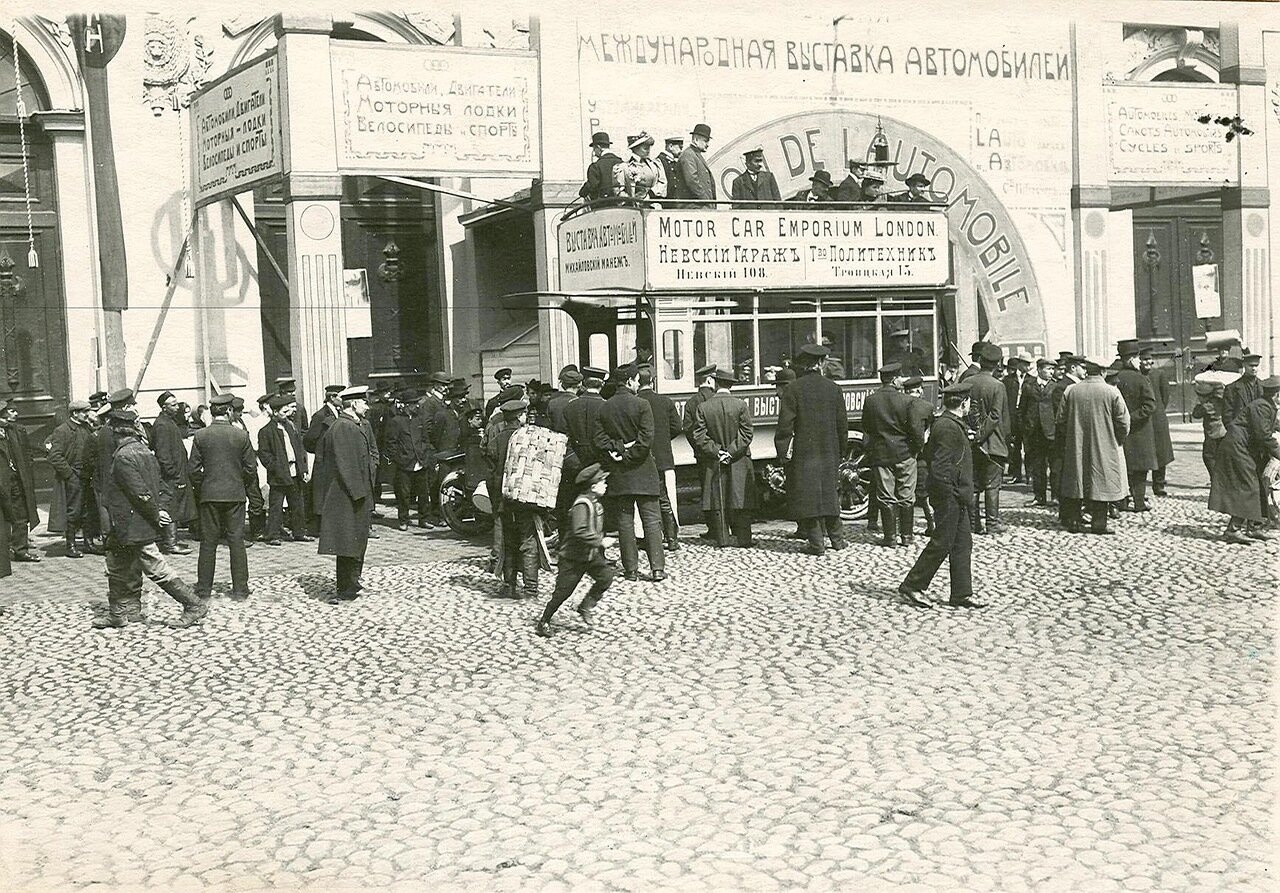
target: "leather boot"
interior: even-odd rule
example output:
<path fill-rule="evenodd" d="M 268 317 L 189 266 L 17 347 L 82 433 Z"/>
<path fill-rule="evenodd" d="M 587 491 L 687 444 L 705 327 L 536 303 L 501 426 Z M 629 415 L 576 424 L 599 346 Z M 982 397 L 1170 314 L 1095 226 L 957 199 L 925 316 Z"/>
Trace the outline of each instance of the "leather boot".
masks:
<path fill-rule="evenodd" d="M 881 521 L 883 532 L 883 537 L 881 541 L 881 545 L 887 547 L 896 547 L 898 544 L 896 533 L 895 506 L 880 506 Z"/>
<path fill-rule="evenodd" d="M 91 628 L 100 630 L 109 629 L 121 629 L 127 626 L 127 596 L 115 581 L 109 578 L 108 582 L 107 611 L 105 615 L 94 620 Z"/>
<path fill-rule="evenodd" d="M 69 528 L 65 535 L 66 553 L 66 557 L 75 559 L 82 558 L 84 554 L 76 547 L 76 531 Z"/>
<path fill-rule="evenodd" d="M 898 528 L 899 544 L 905 548 L 914 544 L 914 507 L 910 505 L 899 505 L 898 510 Z"/>
<path fill-rule="evenodd" d="M 145 621 L 145 617 L 143 612 L 142 598 L 140 592 L 130 594 L 123 601 L 127 623 L 141 623 Z"/>
<path fill-rule="evenodd" d="M 199 598 L 185 581 L 175 580 L 162 585 L 162 589 L 183 607 L 183 614 L 171 625 L 175 628 L 186 628 L 198 623 L 209 611 L 207 602 Z"/>

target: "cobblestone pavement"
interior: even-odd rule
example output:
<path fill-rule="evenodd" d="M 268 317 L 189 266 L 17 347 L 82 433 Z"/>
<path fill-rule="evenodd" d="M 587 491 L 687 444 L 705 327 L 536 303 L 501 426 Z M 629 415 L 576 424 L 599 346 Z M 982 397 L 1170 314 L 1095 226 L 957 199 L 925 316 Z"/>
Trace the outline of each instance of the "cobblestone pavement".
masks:
<path fill-rule="evenodd" d="M 102 590 L 100 558 L 17 566 L 4 586 L 0 646 L 0 889 L 76 889 L 733 890 L 748 889 L 1185 891 L 1275 889 L 1270 857 L 1276 543 L 1231 548 L 1216 538 L 1223 520 L 1207 512 L 1197 448 L 1181 443 L 1170 494 L 1150 515 L 1124 517 L 1114 538 L 1070 537 L 1016 489 L 1006 494 L 1011 532 L 975 543 L 975 578 L 986 612 L 907 609 L 892 596 L 915 551 L 879 549 L 860 531 L 852 548 L 818 559 L 802 554 L 781 523 L 765 525 L 758 550 L 708 550 L 690 532 L 665 584 L 617 584 L 588 631 L 567 606 L 549 642 L 531 633 L 540 604 L 494 600 L 482 547 L 387 530 L 372 546 L 364 598 L 336 608 L 321 603 L 333 569 L 302 545 L 252 551 L 254 598 L 241 604 L 218 598 L 203 625 L 180 632 L 161 625 L 178 607 L 149 592 L 150 622 L 112 635 L 89 631 L 87 602 Z"/>

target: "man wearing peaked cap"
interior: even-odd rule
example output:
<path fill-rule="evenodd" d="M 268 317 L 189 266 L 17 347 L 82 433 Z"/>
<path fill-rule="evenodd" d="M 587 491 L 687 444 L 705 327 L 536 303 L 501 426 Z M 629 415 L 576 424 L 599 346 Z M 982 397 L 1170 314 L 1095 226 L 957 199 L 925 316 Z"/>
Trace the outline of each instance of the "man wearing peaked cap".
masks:
<path fill-rule="evenodd" d="M 54 495 L 51 501 L 48 529 L 52 532 L 62 531 L 64 538 L 67 558 L 81 558 L 84 554 L 77 548 L 77 534 L 85 529 L 86 546 L 89 535 L 86 522 L 86 492 L 92 469 L 90 453 L 93 435 L 88 416 L 92 405 L 86 401 L 71 401 L 68 406 L 68 418 L 53 431 L 49 441 L 48 460 L 55 473 Z M 7 563 L 9 556 L 6 531 L 0 529 L 0 563 Z M 8 491 L 0 481 L 0 498 L 4 498 Z M 0 476 L 8 471 L 0 468 Z"/>
<path fill-rule="evenodd" d="M 607 373 L 597 368 L 583 365 L 580 370 L 583 377 L 582 390 L 576 398 L 565 404 L 563 411 L 564 432 L 568 438 L 567 450 L 563 468 L 562 483 L 557 499 L 559 517 L 563 523 L 574 494 L 569 479 L 584 467 L 601 462 L 602 457 L 595 444 L 594 437 L 596 422 L 605 402 L 601 394 L 603 379 Z"/>
<path fill-rule="evenodd" d="M 767 207 L 758 203 L 762 201 L 776 202 L 781 200 L 778 184 L 773 174 L 765 169 L 764 149 L 756 148 L 744 153 L 744 162 L 746 170 L 735 178 L 731 185 L 731 197 L 735 207 L 749 209 Z"/>
<path fill-rule="evenodd" d="M 1243 350 L 1239 360 L 1241 377 L 1233 383 L 1226 386 L 1224 394 L 1226 410 L 1225 418 L 1233 418 L 1242 414 L 1248 405 L 1262 395 L 1257 373 L 1261 359 L 1261 355 L 1249 350 Z"/>
<path fill-rule="evenodd" d="M 1026 376 L 1019 398 L 1019 421 L 1024 452 L 1024 468 L 1032 491 L 1033 505 L 1048 507 L 1050 477 L 1049 472 L 1056 427 L 1053 402 L 1054 373 L 1057 366 L 1055 361 L 1042 357 L 1037 360 L 1035 374 Z"/>
<path fill-rule="evenodd" d="M 716 364 L 708 364 L 696 369 L 694 373 L 694 381 L 697 391 L 685 401 L 681 429 L 689 444 L 693 444 L 693 432 L 699 406 L 716 393 L 715 375 L 717 371 Z M 699 473 L 700 484 L 705 482 L 711 470 L 703 456 L 695 450 L 695 459 Z M 715 541 L 715 534 L 710 517 L 705 511 L 703 515 L 707 530 L 699 537 L 705 541 Z M 700 503 L 704 501 L 707 494 L 704 489 Z"/>
<path fill-rule="evenodd" d="M 563 368 L 558 375 L 560 390 L 553 390 L 548 396 L 546 402 L 546 410 L 550 423 L 551 428 L 557 432 L 567 434 L 565 411 L 570 402 L 575 399 L 582 384 L 583 378 L 581 373 L 574 364 Z"/>
<path fill-rule="evenodd" d="M 664 149 L 658 154 L 657 159 L 663 166 L 664 178 L 667 185 L 667 196 L 676 199 L 678 190 L 676 183 L 678 167 L 678 160 L 684 146 L 684 138 L 668 136 L 664 141 Z"/>
<path fill-rule="evenodd" d="M 614 173 L 614 168 L 622 162 L 621 158 L 610 150 L 611 142 L 608 133 L 601 131 L 593 134 L 590 144 L 594 160 L 588 165 L 586 180 L 579 191 L 579 196 L 589 201 L 597 201 L 614 196 L 616 192 Z"/>
<path fill-rule="evenodd" d="M 269 399 L 270 419 L 257 432 L 257 457 L 266 473 L 269 495 L 263 542 L 275 547 L 282 543 L 284 521 L 288 521 L 291 538 L 296 541 L 310 541 L 311 537 L 306 534 L 304 492 L 310 477 L 308 455 L 304 447 L 301 434 L 293 423 L 296 405 L 292 395 L 276 394 Z"/>
<path fill-rule="evenodd" d="M 313 491 L 322 502 L 319 509 L 320 521 L 319 554 L 335 556 L 336 573 L 335 592 L 327 601 L 330 605 L 356 598 L 363 587 L 360 581 L 371 523 L 379 455 L 372 429 L 365 420 L 368 410 L 367 387 L 352 387 L 341 391 L 342 409 L 327 431 L 316 461 L 326 466 L 322 481 L 319 466 L 313 477 Z M 316 481 L 324 488 L 317 490 Z"/>
<path fill-rule="evenodd" d="M 589 576 L 593 582 L 576 611 L 589 627 L 593 609 L 612 583 L 614 572 L 606 561 L 603 548 L 604 512 L 601 499 L 606 491 L 608 474 L 599 463 L 592 463 L 578 472 L 574 480 L 576 495 L 561 528 L 557 574 L 554 591 L 535 628 L 538 636 L 551 637 L 550 623 L 557 610 L 573 593 L 583 576 Z"/>
<path fill-rule="evenodd" d="M 90 408 L 95 409 L 107 401 L 107 392 L 102 391 L 92 393 L 89 398 Z"/>
<path fill-rule="evenodd" d="M 187 451 L 185 441 L 186 432 L 181 405 L 171 391 L 166 391 L 157 398 L 161 411 L 151 427 L 150 446 L 160 468 L 160 483 L 159 506 L 167 512 L 170 520 L 160 531 L 159 549 L 164 554 L 189 554 L 191 548 L 177 540 L 177 527 L 189 524 L 196 516 L 196 504 L 190 482 Z"/>
<path fill-rule="evenodd" d="M 1 560 L 7 566 L 11 549 L 15 561 L 39 562 L 40 555 L 31 548 L 29 530 L 40 524 L 35 495 L 35 477 L 34 460 L 25 429 L 16 422 L 16 407 L 0 397 L 0 526 L 7 526 L 8 545 Z"/>
<path fill-rule="evenodd" d="M 1152 470 L 1151 482 L 1153 495 L 1160 497 L 1167 496 L 1166 483 L 1166 469 L 1175 459 L 1167 412 L 1171 394 L 1170 370 L 1159 367 L 1151 347 L 1145 346 L 1140 350 L 1138 368 L 1150 381 L 1156 404 L 1152 419 L 1152 429 L 1157 467 Z"/>
<path fill-rule="evenodd" d="M 718 390 L 698 407 L 694 425 L 692 445 L 703 461 L 704 469 L 702 509 L 715 538 L 716 545 L 721 548 L 728 546 L 731 533 L 739 547 L 752 547 L 752 514 L 755 508 L 753 463 L 751 457 L 751 444 L 754 430 L 750 411 L 745 401 L 729 392 L 737 380 L 730 370 L 717 370 L 713 377 Z"/>
<path fill-rule="evenodd" d="M 680 206 L 686 208 L 715 207 L 714 203 L 717 196 L 715 179 L 704 157 L 711 139 L 711 129 L 705 124 L 697 124 L 690 133 L 690 145 L 681 152 L 676 165 L 676 181 L 677 187 L 675 198 L 684 200 Z"/>
<path fill-rule="evenodd" d="M 109 484 L 111 472 L 111 465 L 116 443 L 115 435 L 111 425 L 105 423 L 105 414 L 100 416 L 104 421 L 95 433 L 91 453 L 93 457 L 93 465 L 91 491 L 96 512 L 96 521 L 92 518 L 86 520 L 86 528 L 94 528 L 95 532 L 103 532 L 110 528 L 105 499 L 105 489 Z M 122 389 L 103 395 L 104 400 L 100 408 L 109 411 L 119 408 L 127 408 L 135 404 L 134 392 L 129 389 Z"/>
<path fill-rule="evenodd" d="M 381 449 L 385 452 L 390 469 L 392 488 L 397 509 L 397 527 L 403 531 L 409 528 L 411 508 L 417 510 L 419 527 L 429 527 L 430 504 L 426 489 L 426 470 L 431 460 L 430 443 L 418 435 L 415 411 L 423 395 L 419 390 L 408 386 L 397 393 L 395 410 L 385 423 Z"/>
<path fill-rule="evenodd" d="M 523 574 L 523 597 L 536 597 L 540 570 L 537 544 L 536 514 L 533 506 L 506 497 L 508 462 L 512 438 L 526 423 L 526 400 L 510 399 L 499 405 L 499 413 L 487 430 L 484 450 L 490 466 L 488 486 L 493 505 L 495 522 L 494 545 L 497 571 L 502 582 L 502 597 L 515 599 L 522 597 L 517 590 L 518 577 Z"/>
<path fill-rule="evenodd" d="M 664 545 L 667 551 L 678 551 L 680 547 L 678 518 L 675 509 L 677 503 L 674 455 L 671 442 L 682 432 L 682 422 L 679 410 L 671 398 L 654 390 L 654 374 L 651 366 L 643 365 L 640 370 L 638 397 L 650 405 L 654 421 L 654 430 L 652 452 L 660 480 L 659 506 L 662 522 Z"/>
<path fill-rule="evenodd" d="M 913 545 L 914 504 L 918 470 L 917 456 L 924 446 L 924 420 L 911 410 L 913 400 L 900 388 L 901 368 L 897 362 L 884 365 L 879 371 L 881 387 L 867 396 L 863 409 L 864 458 L 871 470 L 874 499 L 868 511 L 880 511 L 883 530 L 882 545 L 886 547 Z"/>
<path fill-rule="evenodd" d="M 1025 356 L 1019 355 L 1009 357 L 1006 374 L 1000 381 L 1006 391 L 1006 406 L 1009 417 L 1010 438 L 1008 444 L 1009 454 L 1007 470 L 1012 483 L 1021 483 L 1023 478 L 1023 460 L 1022 401 L 1023 388 L 1028 379 L 1029 361 Z"/>
<path fill-rule="evenodd" d="M 1147 498 L 1147 474 L 1158 467 L 1153 416 L 1157 410 L 1155 394 L 1150 380 L 1139 368 L 1140 343 L 1135 339 L 1127 339 L 1117 344 L 1117 352 L 1120 358 L 1120 367 L 1111 381 L 1119 390 L 1124 399 L 1130 418 L 1129 432 L 1123 443 L 1128 482 L 1128 492 L 1119 505 L 1120 511 L 1143 512 L 1152 510 Z"/>
<path fill-rule="evenodd" d="M 997 345 L 984 342 L 975 352 L 978 357 L 979 371 L 963 379 L 971 384 L 969 425 L 976 432 L 973 442 L 973 464 L 975 480 L 975 501 L 971 514 L 972 533 L 998 534 L 1004 530 L 1000 512 L 1000 492 L 1005 464 L 1008 460 L 1008 444 L 1011 434 L 1011 419 L 1004 385 L 993 375 L 1004 354 Z"/>

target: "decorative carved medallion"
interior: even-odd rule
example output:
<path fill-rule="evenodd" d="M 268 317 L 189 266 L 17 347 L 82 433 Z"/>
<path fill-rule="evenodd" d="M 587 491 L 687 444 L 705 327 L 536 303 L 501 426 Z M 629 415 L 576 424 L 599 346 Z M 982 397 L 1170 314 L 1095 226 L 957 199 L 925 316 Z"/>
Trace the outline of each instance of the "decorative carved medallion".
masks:
<path fill-rule="evenodd" d="M 212 62 L 213 49 L 202 36 L 191 31 L 196 17 L 189 17 L 181 28 L 174 19 L 153 14 L 146 16 L 144 42 L 144 101 L 158 117 L 167 108 L 175 111 L 189 106 L 192 96 L 206 81 Z"/>
<path fill-rule="evenodd" d="M 379 277 L 385 282 L 398 282 L 402 275 L 402 269 L 399 258 L 400 250 L 395 241 L 390 239 L 382 251 L 385 259 L 379 266 Z"/>
<path fill-rule="evenodd" d="M 1166 28 L 1131 25 L 1125 27 L 1122 45 L 1111 53 L 1112 61 L 1107 67 L 1107 79 L 1114 81 L 1146 81 L 1171 68 L 1182 70 L 1192 69 L 1216 81 L 1220 63 L 1219 31 L 1210 29 L 1182 28 Z"/>

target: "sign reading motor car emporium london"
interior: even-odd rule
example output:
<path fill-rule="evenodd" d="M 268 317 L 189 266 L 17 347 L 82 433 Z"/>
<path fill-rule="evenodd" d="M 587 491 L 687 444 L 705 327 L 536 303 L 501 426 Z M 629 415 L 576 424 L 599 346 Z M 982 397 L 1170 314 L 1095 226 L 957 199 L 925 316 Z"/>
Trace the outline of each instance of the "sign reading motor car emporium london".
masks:
<path fill-rule="evenodd" d="M 192 98 L 190 124 L 194 149 L 194 203 L 198 207 L 220 198 L 244 192 L 279 176 L 283 172 L 281 127 L 276 53 L 272 52 L 239 66 L 205 87 Z"/>
<path fill-rule="evenodd" d="M 945 285 L 949 277 L 948 231 L 945 209 L 899 205 L 892 209 L 820 210 L 812 206 L 772 211 L 649 209 L 613 208 L 582 214 L 561 223 L 558 233 L 560 288 L 571 291 L 607 288 L 697 290 L 748 288 L 803 288 L 928 287 Z"/>
<path fill-rule="evenodd" d="M 532 52 L 446 47 L 409 46 L 333 40 L 330 46 L 334 115 L 339 170 L 343 173 L 422 175 L 453 174 L 540 176 L 538 62 Z"/>

